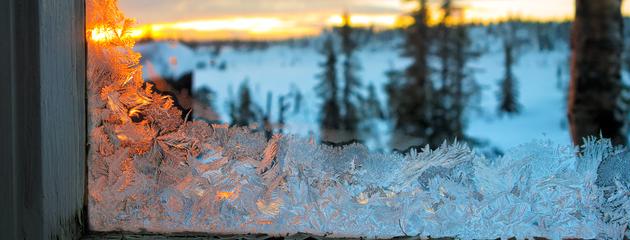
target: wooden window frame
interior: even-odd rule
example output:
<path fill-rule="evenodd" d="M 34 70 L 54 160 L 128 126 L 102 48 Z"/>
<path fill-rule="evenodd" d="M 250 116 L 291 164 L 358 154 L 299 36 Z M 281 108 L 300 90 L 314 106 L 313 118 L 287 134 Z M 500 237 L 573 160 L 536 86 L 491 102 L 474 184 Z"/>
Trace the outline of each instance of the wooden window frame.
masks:
<path fill-rule="evenodd" d="M 86 138 L 86 49 L 84 29 L 85 17 L 85 4 L 83 0 L 0 0 L 0 69 L 0 182 L 0 234 L 2 239 L 78 239 L 86 232 Z"/>

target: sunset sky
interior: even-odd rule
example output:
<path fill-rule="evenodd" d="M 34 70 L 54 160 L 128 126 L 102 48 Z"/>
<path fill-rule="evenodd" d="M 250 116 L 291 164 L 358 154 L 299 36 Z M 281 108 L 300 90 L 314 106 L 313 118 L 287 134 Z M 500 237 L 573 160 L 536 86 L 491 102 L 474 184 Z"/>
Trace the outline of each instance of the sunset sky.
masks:
<path fill-rule="evenodd" d="M 120 6 L 127 16 L 137 19 L 139 29 L 145 32 L 150 28 L 153 38 L 176 38 L 198 40 L 227 39 L 237 38 L 246 39 L 280 39 L 318 34 L 322 28 L 340 24 L 341 14 L 345 9 L 352 14 L 352 22 L 356 25 L 373 26 L 383 28 L 399 26 L 405 23 L 404 14 L 416 6 L 412 3 L 406 3 L 402 0 L 119 0 Z M 499 20 L 512 16 L 545 21 L 569 19 L 573 16 L 574 0 L 455 0 L 457 6 L 463 10 L 461 15 L 465 21 L 481 21 L 485 22 Z M 624 1 L 623 12 L 627 15 L 630 11 L 629 1 Z"/>

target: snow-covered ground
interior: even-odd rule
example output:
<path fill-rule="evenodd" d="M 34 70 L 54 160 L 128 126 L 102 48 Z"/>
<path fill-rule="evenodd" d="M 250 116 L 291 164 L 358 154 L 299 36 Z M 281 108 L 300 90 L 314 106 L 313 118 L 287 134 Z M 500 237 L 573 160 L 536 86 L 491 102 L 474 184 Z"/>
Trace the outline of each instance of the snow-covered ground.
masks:
<path fill-rule="evenodd" d="M 272 120 L 277 118 L 277 96 L 289 93 L 292 88 L 297 88 L 305 97 L 299 113 L 289 114 L 286 128 L 289 132 L 304 136 L 318 131 L 318 111 L 321 100 L 313 90 L 318 81 L 316 76 L 321 70 L 319 65 L 324 59 L 318 52 L 317 38 L 308 48 L 293 48 L 286 45 L 273 45 L 266 49 L 250 51 L 233 49 L 225 46 L 219 56 L 213 56 L 210 48 L 200 48 L 194 50 L 182 44 L 162 42 L 143 44 L 135 48 L 143 54 L 144 60 L 152 63 L 150 67 L 145 66 L 145 76 L 149 77 L 154 74 L 178 75 L 187 71 L 194 71 L 194 87 L 208 86 L 217 93 L 215 104 L 224 121 L 229 121 L 227 101 L 238 93 L 238 88 L 243 81 L 248 81 L 255 99 L 261 107 L 265 106 L 268 91 L 274 93 Z M 515 74 L 518 83 L 519 101 L 522 106 L 522 112 L 514 116 L 499 116 L 497 112 L 498 98 L 497 100 L 498 82 L 503 73 L 503 54 L 499 40 L 487 34 L 480 28 L 472 34 L 476 46 L 484 46 L 488 48 L 482 56 L 471 64 L 475 71 L 475 78 L 482 87 L 480 102 L 472 103 L 479 106 L 480 111 L 471 111 L 468 115 L 468 127 L 466 131 L 468 135 L 499 149 L 504 150 L 534 139 L 548 139 L 560 144 L 570 145 L 570 139 L 566 124 L 565 95 L 568 78 L 567 72 L 569 51 L 566 45 L 558 44 L 555 50 L 548 52 L 539 52 L 535 44 L 519 51 Z M 377 87 L 383 106 L 387 105 L 383 87 L 387 80 L 384 74 L 389 69 L 403 69 L 409 63 L 408 59 L 400 57 L 399 41 L 386 42 L 376 41 L 361 48 L 358 57 L 362 67 L 359 73 L 365 87 L 371 82 Z M 367 142 L 368 147 L 386 147 L 389 139 L 381 139 L 377 142 Z M 200 67 L 213 61 L 217 64 L 226 62 L 226 70 L 220 70 L 216 67 Z M 380 131 L 385 133 L 389 132 L 387 123 L 382 122 L 379 126 Z M 558 69 L 561 65 L 562 78 L 558 79 Z"/>

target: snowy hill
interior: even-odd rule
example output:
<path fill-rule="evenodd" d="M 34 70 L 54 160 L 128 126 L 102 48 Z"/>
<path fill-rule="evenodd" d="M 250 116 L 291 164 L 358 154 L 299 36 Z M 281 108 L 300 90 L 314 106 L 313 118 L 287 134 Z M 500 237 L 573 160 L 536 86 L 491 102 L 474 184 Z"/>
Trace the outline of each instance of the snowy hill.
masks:
<path fill-rule="evenodd" d="M 185 73 L 193 71 L 195 66 L 194 64 L 197 58 L 194 50 L 178 42 L 152 42 L 154 43 L 142 44 L 137 45 L 134 50 L 142 54 L 141 64 L 144 66 L 143 75 L 144 79 L 150 79 L 158 76 L 164 78 L 179 78 Z"/>

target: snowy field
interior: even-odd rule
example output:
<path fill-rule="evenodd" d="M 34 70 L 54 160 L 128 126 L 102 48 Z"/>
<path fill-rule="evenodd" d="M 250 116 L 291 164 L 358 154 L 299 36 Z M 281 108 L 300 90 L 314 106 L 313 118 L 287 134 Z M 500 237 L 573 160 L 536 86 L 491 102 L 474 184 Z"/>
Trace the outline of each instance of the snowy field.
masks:
<path fill-rule="evenodd" d="M 137 46 L 136 50 L 142 53 L 145 61 L 150 61 L 152 65 L 150 70 L 145 65 L 145 77 L 150 77 L 151 72 L 164 75 L 179 75 L 187 71 L 194 71 L 194 87 L 208 86 L 216 92 L 217 98 L 214 104 L 221 115 L 223 121 L 229 122 L 227 101 L 238 93 L 238 89 L 243 80 L 248 82 L 254 98 L 260 106 L 264 108 L 268 92 L 274 92 L 272 119 L 277 119 L 277 96 L 290 93 L 292 88 L 297 89 L 305 96 L 299 113 L 288 115 L 286 130 L 304 137 L 318 132 L 318 113 L 321 100 L 313 90 L 318 81 L 316 76 L 321 70 L 319 65 L 323 58 L 318 51 L 320 39 L 316 39 L 311 42 L 311 46 L 304 48 L 274 45 L 266 49 L 249 51 L 224 47 L 219 56 L 213 56 L 210 48 L 199 48 L 194 50 L 180 43 L 157 42 Z M 568 83 L 568 60 L 569 52 L 566 44 L 557 43 L 554 51 L 540 52 L 535 43 L 518 52 L 518 60 L 515 67 L 515 75 L 518 82 L 519 102 L 522 106 L 521 114 L 513 116 L 499 116 L 497 112 L 498 98 L 497 99 L 498 83 L 503 73 L 503 54 L 501 40 L 489 35 L 482 29 L 475 29 L 473 36 L 475 46 L 485 49 L 484 54 L 478 59 L 471 63 L 477 81 L 482 87 L 480 102 L 472 102 L 478 108 L 469 112 L 466 134 L 486 144 L 485 149 L 495 149 L 503 151 L 522 143 L 537 139 L 551 140 L 562 145 L 570 145 L 570 138 L 566 125 L 566 117 L 565 90 Z M 359 73 L 365 87 L 371 82 L 377 87 L 382 106 L 387 105 L 383 87 L 387 80 L 384 73 L 391 69 L 404 69 L 410 61 L 400 56 L 399 41 L 373 41 L 361 48 L 358 57 L 362 67 Z M 366 142 L 370 148 L 387 149 L 388 139 L 379 139 Z M 215 67 L 199 67 L 213 61 L 217 63 L 226 62 L 226 70 L 220 70 Z M 378 128 L 386 137 L 391 128 L 386 122 L 380 122 Z"/>

